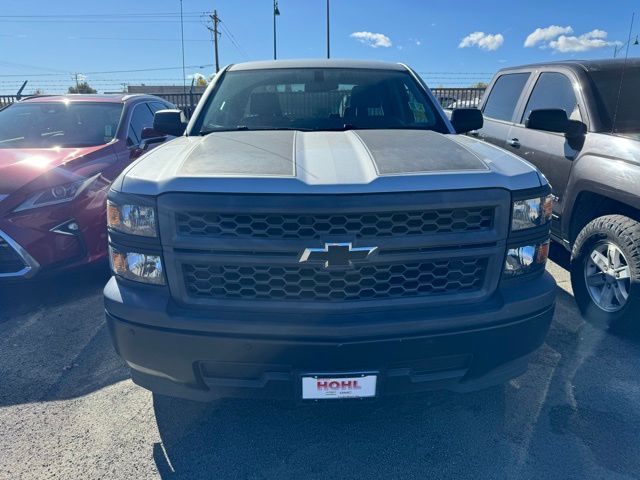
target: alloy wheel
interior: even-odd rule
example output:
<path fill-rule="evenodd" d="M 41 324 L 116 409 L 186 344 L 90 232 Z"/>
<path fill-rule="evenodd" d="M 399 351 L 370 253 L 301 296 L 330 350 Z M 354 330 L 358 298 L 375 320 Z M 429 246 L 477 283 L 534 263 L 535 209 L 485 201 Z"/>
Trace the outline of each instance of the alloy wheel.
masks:
<path fill-rule="evenodd" d="M 625 306 L 629 297 L 630 283 L 630 268 L 626 258 L 618 246 L 609 242 L 595 245 L 585 262 L 584 273 L 587 289 L 594 303 L 601 309 L 607 312 L 617 312 Z"/>

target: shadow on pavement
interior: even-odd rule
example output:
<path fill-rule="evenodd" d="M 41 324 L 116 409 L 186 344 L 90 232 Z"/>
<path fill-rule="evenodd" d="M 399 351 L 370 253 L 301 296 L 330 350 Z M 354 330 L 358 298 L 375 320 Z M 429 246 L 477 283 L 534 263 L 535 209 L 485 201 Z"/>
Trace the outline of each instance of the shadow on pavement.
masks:
<path fill-rule="evenodd" d="M 433 472 L 440 472 L 439 478 L 452 478 L 458 468 L 451 464 L 451 457 L 467 451 L 496 449 L 493 425 L 481 419 L 502 418 L 504 406 L 502 388 L 465 395 L 442 392 L 387 399 L 372 403 L 315 404 L 307 406 L 291 407 L 284 403 L 231 400 L 205 405 L 158 396 L 154 396 L 154 407 L 162 444 L 154 444 L 154 458 L 161 476 L 166 479 L 206 478 L 411 478 L 422 470 L 427 459 Z M 460 435 L 462 426 L 479 420 L 484 434 L 477 436 Z M 478 478 L 488 478 L 491 474 L 480 467 L 476 471 Z M 499 447 L 502 459 L 508 458 L 509 453 Z"/>
<path fill-rule="evenodd" d="M 129 377 L 129 373 L 121 359 L 115 354 L 104 319 L 102 289 L 108 278 L 108 270 L 103 265 L 29 283 L 1 285 L 0 293 L 0 406 L 73 398 L 90 393 Z"/>
<path fill-rule="evenodd" d="M 374 403 L 313 404 L 294 407 L 283 403 L 240 400 L 222 400 L 209 405 L 154 395 L 154 407 L 161 443 L 154 444 L 153 453 L 157 468 L 163 479 L 202 478 L 593 478 L 634 478 L 640 471 L 640 457 L 637 453 L 637 433 L 640 429 L 640 393 L 635 372 L 640 371 L 640 348 L 636 340 L 618 337 L 584 322 L 576 312 L 573 297 L 559 288 L 556 315 L 547 341 L 536 354 L 527 373 L 501 387 L 464 395 L 442 392 L 384 399 Z"/>
<path fill-rule="evenodd" d="M 4 320 L 33 311 L 38 309 L 71 302 L 102 291 L 110 275 L 107 263 L 100 263 L 75 271 L 48 276 L 42 279 L 36 278 L 26 281 L 0 284 L 0 323 Z"/>
<path fill-rule="evenodd" d="M 549 258 L 554 262 L 563 268 L 568 271 L 570 267 L 570 259 L 571 255 L 565 248 L 555 242 L 551 242 L 550 247 L 549 254 Z"/>

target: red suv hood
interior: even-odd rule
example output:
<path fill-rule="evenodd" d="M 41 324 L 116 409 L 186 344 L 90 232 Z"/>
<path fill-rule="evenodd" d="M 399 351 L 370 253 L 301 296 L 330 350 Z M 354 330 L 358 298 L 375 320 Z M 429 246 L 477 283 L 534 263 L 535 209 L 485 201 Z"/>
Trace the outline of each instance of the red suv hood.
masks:
<path fill-rule="evenodd" d="M 0 149 L 0 194 L 9 194 L 35 179 L 44 173 L 54 168 L 104 148 L 105 144 L 91 147 L 73 148 L 24 149 Z"/>

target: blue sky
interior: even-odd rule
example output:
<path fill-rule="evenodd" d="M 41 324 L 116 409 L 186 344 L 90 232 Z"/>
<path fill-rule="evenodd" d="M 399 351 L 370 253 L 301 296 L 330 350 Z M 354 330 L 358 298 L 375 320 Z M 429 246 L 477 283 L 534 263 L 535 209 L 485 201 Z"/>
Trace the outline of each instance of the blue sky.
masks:
<path fill-rule="evenodd" d="M 482 2 L 465 0 L 453 2 L 423 0 L 331 0 L 331 33 L 332 57 L 402 61 L 420 71 L 430 85 L 464 86 L 491 77 L 491 73 L 504 66 L 569 58 L 607 58 L 613 56 L 613 42 L 626 42 L 632 11 L 636 8 L 637 16 L 633 36 L 640 32 L 640 2 L 587 0 L 521 2 L 505 1 Z M 22 79 L 31 80 L 28 90 L 39 87 L 52 94 L 66 89 L 74 72 L 85 73 L 88 81 L 102 91 L 120 89 L 120 83 L 181 83 L 181 69 L 114 73 L 91 73 L 181 66 L 180 27 L 177 15 L 150 17 L 144 15 L 179 12 L 179 0 L 138 1 L 124 0 L 96 1 L 84 0 L 3 0 L 0 15 L 0 93 L 13 93 Z M 204 65 L 214 63 L 211 37 L 200 14 L 216 8 L 224 26 L 220 44 L 221 64 L 272 58 L 272 0 L 183 0 L 185 17 L 186 65 Z M 325 56 L 325 0 L 279 0 L 281 15 L 278 19 L 278 58 L 309 58 Z M 188 68 L 187 74 L 212 72 L 212 67 Z M 631 46 L 630 55 L 640 57 L 640 46 Z M 538 28 L 537 34 L 525 41 Z"/>

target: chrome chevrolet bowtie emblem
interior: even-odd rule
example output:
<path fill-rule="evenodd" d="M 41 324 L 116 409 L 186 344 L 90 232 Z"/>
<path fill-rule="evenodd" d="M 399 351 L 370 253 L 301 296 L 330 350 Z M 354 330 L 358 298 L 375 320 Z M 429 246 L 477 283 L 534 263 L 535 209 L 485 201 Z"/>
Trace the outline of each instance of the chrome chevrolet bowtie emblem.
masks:
<path fill-rule="evenodd" d="M 299 262 L 324 262 L 325 268 L 340 267 L 347 267 L 351 266 L 353 261 L 364 260 L 377 251 L 378 247 L 352 247 L 352 243 L 325 243 L 324 248 L 308 248 L 304 250 L 300 258 Z"/>

